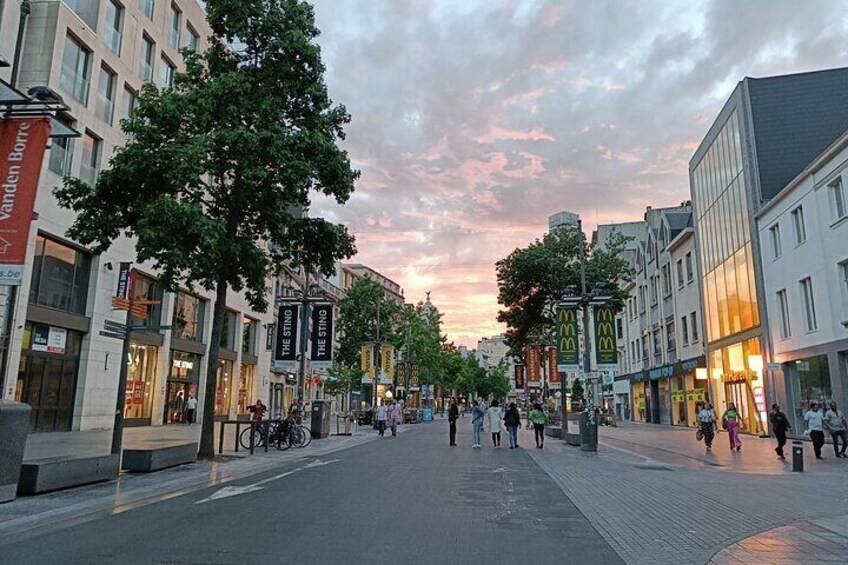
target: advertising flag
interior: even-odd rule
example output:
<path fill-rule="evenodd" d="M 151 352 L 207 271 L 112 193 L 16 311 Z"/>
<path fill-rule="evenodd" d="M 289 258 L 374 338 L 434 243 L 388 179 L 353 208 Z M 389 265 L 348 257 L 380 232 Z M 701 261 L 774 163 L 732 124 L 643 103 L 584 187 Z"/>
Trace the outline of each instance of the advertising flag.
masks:
<path fill-rule="evenodd" d="M 527 369 L 527 378 L 530 388 L 542 388 L 541 363 L 541 354 L 539 346 L 531 346 L 526 349 L 525 362 Z"/>
<path fill-rule="evenodd" d="M 382 344 L 380 347 L 380 367 L 379 384 L 392 384 L 394 377 L 394 346 L 390 344 Z"/>
<path fill-rule="evenodd" d="M 415 392 L 420 390 L 419 373 L 419 365 L 415 363 L 410 365 L 410 391 Z"/>
<path fill-rule="evenodd" d="M 374 347 L 372 344 L 361 345 L 361 352 L 360 356 L 361 362 L 361 369 L 363 370 L 364 374 L 361 380 L 362 384 L 370 384 L 374 383 L 375 373 L 373 361 Z"/>
<path fill-rule="evenodd" d="M 515 365 L 514 370 L 515 368 L 515 390 L 523 390 L 525 387 L 525 373 L 524 371 L 525 367 L 521 365 Z"/>
<path fill-rule="evenodd" d="M 396 368 L 397 370 L 397 387 L 402 389 L 406 389 L 407 376 L 407 372 L 409 368 L 409 363 L 398 363 Z"/>
<path fill-rule="evenodd" d="M 558 356 L 557 363 L 559 372 L 577 371 L 580 367 L 580 358 L 578 333 L 577 312 L 576 307 L 560 307 L 557 311 L 556 321 L 557 337 L 557 346 Z"/>
<path fill-rule="evenodd" d="M 313 369 L 318 370 L 328 369 L 332 365 L 333 333 L 333 306 L 330 304 L 316 304 L 312 310 L 311 345 L 311 365 Z"/>
<path fill-rule="evenodd" d="M 595 332 L 595 345 L 597 368 L 602 371 L 616 369 L 618 365 L 615 323 L 615 315 L 614 311 L 611 307 L 603 306 L 596 306 L 594 310 Z"/>
<path fill-rule="evenodd" d="M 274 358 L 274 372 L 287 372 L 292 373 L 297 370 L 297 355 L 298 351 L 297 344 L 299 321 L 299 313 L 300 307 L 296 304 L 283 304 L 278 311 L 277 328 L 277 340 Z"/>
<path fill-rule="evenodd" d="M 561 388 L 561 375 L 558 369 L 558 350 L 554 347 L 549 347 L 546 351 L 547 372 L 549 389 L 557 390 Z"/>

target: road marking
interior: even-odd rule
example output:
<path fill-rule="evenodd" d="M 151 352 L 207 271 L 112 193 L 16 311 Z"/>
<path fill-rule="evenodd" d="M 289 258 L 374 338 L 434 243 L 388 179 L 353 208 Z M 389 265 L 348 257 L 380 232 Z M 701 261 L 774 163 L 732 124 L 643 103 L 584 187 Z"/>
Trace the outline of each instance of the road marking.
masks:
<path fill-rule="evenodd" d="M 263 485 L 292 475 L 301 471 L 317 467 L 325 466 L 339 461 L 339 459 L 335 459 L 324 461 L 318 459 L 303 466 L 256 482 L 250 485 L 242 486 L 228 486 L 222 488 L 207 498 L 194 503 L 199 504 L 230 497 L 245 494 L 263 489 Z"/>
<path fill-rule="evenodd" d="M 503 473 L 507 471 L 506 467 L 502 466 L 498 468 L 493 470 L 492 472 L 495 473 Z"/>

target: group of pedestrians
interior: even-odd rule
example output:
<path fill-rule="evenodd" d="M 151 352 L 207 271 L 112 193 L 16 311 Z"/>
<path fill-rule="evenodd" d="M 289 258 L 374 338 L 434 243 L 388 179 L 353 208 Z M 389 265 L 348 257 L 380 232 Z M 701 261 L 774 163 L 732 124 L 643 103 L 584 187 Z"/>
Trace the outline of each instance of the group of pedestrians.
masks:
<path fill-rule="evenodd" d="M 482 398 L 478 398 L 472 402 L 471 413 L 472 435 L 472 449 L 478 449 L 482 448 L 482 438 L 484 429 L 487 425 L 491 434 L 493 448 L 497 449 L 501 448 L 502 430 L 506 429 L 510 449 L 519 449 L 518 432 L 521 426 L 521 415 L 515 402 L 501 404 L 496 398 L 488 407 Z M 533 426 L 537 450 L 544 447 L 544 429 L 548 421 L 547 415 L 540 404 L 536 404 L 528 416 L 528 428 L 531 422 Z M 455 399 L 451 399 L 448 412 L 449 432 L 449 446 L 456 446 L 456 425 L 460 415 L 459 407 Z"/>
<path fill-rule="evenodd" d="M 382 404 L 377 407 L 376 414 L 376 422 L 375 426 L 380 437 L 385 437 L 386 428 L 390 426 L 392 437 L 397 437 L 397 432 L 398 426 L 401 422 L 402 418 L 402 410 L 396 400 L 393 400 L 390 405 Z"/>

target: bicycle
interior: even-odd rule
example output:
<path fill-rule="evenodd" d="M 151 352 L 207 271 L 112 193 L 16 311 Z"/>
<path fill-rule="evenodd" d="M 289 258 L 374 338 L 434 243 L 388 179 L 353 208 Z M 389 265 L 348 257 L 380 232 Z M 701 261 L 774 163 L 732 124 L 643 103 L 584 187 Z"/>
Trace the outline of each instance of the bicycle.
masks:
<path fill-rule="evenodd" d="M 254 440 L 254 449 L 259 448 L 264 448 L 268 437 L 271 426 L 273 421 L 269 420 L 256 421 Z M 247 426 L 239 435 L 239 443 L 242 448 L 246 450 L 250 450 L 251 432 L 251 427 Z"/>

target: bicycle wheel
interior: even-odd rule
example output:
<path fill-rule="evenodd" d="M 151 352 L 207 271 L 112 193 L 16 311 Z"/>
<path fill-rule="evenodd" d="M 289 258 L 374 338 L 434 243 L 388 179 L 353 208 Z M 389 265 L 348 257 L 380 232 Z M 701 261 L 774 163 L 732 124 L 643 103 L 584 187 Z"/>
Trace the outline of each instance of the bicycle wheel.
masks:
<path fill-rule="evenodd" d="M 287 432 L 283 432 L 280 428 L 277 432 L 273 437 L 272 441 L 279 451 L 284 451 L 290 448 L 293 444 L 291 431 Z"/>
<path fill-rule="evenodd" d="M 249 427 L 241 431 L 239 438 L 239 443 L 242 448 L 246 450 L 250 450 L 250 443 L 251 431 Z M 255 432 L 254 443 L 254 449 L 264 447 L 265 435 L 261 427 L 257 427 Z"/>
<path fill-rule="evenodd" d="M 311 443 L 312 437 L 310 429 L 303 425 L 298 426 L 302 436 L 301 441 L 298 445 L 298 447 L 306 447 Z"/>

